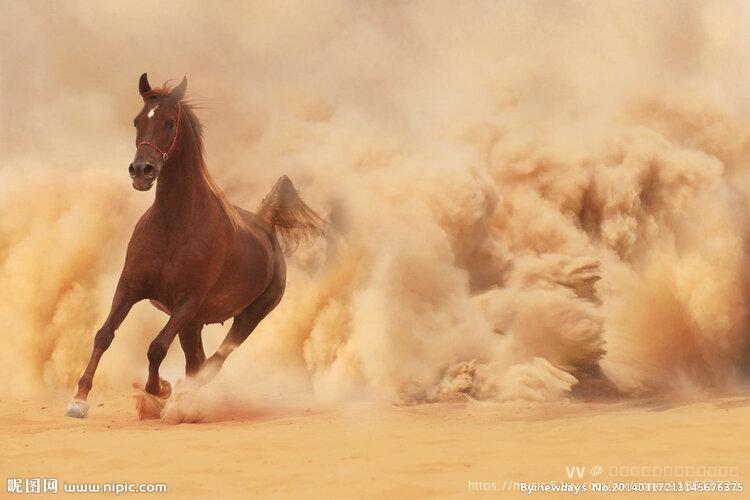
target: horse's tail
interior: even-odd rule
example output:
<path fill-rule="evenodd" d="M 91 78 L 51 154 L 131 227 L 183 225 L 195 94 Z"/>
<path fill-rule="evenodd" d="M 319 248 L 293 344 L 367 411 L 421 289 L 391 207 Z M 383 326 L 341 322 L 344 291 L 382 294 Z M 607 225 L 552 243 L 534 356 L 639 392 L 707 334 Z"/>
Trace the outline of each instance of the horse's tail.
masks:
<path fill-rule="evenodd" d="M 273 228 L 280 240 L 285 253 L 290 254 L 302 243 L 310 240 L 317 236 L 325 236 L 324 228 L 328 223 L 303 202 L 289 177 L 282 175 L 269 193 L 263 200 L 257 214 L 269 225 Z"/>

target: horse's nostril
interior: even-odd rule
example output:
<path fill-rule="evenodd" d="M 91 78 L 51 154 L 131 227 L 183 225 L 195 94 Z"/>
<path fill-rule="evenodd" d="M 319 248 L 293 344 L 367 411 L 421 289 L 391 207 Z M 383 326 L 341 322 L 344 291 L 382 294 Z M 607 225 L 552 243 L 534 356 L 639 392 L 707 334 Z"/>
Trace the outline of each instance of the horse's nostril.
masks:
<path fill-rule="evenodd" d="M 134 164 L 131 164 L 128 169 L 130 175 L 132 178 L 135 174 L 135 169 L 133 165 Z"/>
<path fill-rule="evenodd" d="M 154 166 L 150 164 L 146 164 L 143 171 L 144 171 L 144 174 L 148 176 L 153 175 L 155 168 Z"/>

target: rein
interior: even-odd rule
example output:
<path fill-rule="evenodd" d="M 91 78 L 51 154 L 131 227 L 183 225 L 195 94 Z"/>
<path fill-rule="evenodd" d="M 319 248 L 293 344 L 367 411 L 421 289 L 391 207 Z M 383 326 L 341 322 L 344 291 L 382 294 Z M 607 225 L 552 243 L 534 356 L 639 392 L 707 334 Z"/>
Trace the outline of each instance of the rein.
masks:
<path fill-rule="evenodd" d="M 150 146 L 157 150 L 162 156 L 164 161 L 168 160 L 169 155 L 174 147 L 175 147 L 177 138 L 179 133 L 180 122 L 181 116 L 181 105 L 178 104 L 178 109 L 175 130 L 171 143 L 167 151 L 163 151 L 156 145 L 152 143 L 147 141 L 143 141 L 138 144 L 137 149 L 144 145 Z"/>

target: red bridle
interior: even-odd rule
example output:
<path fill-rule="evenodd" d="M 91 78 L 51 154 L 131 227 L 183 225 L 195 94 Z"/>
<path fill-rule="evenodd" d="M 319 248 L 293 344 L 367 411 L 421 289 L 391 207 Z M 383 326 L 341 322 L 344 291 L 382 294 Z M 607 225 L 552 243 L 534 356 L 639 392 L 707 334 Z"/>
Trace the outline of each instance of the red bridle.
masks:
<path fill-rule="evenodd" d="M 175 146 L 177 138 L 179 131 L 181 112 L 181 107 L 178 103 L 178 109 L 175 130 L 172 140 L 169 147 L 166 152 L 162 151 L 158 146 L 152 143 L 147 141 L 143 141 L 138 144 L 137 147 L 138 148 L 144 145 L 150 146 L 157 150 L 162 156 L 164 161 L 168 160 L 169 154 Z"/>

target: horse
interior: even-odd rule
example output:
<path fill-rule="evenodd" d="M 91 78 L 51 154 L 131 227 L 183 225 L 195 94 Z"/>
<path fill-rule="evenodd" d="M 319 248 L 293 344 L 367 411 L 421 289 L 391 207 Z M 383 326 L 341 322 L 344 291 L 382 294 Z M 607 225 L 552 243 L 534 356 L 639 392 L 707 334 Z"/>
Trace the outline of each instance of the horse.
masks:
<path fill-rule="evenodd" d="M 177 335 L 185 356 L 185 375 L 200 386 L 214 378 L 227 358 L 280 302 L 286 287 L 285 254 L 290 254 L 302 242 L 324 234 L 325 220 L 303 202 L 287 175 L 280 177 L 254 213 L 232 205 L 210 176 L 203 155 L 203 127 L 196 116 L 194 103 L 185 99 L 187 77 L 172 89 L 166 85 L 152 89 L 145 72 L 139 79 L 139 91 L 144 104 L 133 122 L 136 129 L 135 156 L 128 169 L 134 189 L 146 192 L 156 183 L 155 200 L 135 226 L 127 248 L 125 261 L 106 320 L 95 335 L 90 359 L 78 383 L 77 393 L 67 406 L 66 415 L 82 419 L 88 412 L 87 400 L 95 372 L 103 354 L 112 343 L 116 331 L 135 303 L 146 299 L 169 316 L 169 320 L 150 344 L 147 354 L 149 365 L 145 392 L 165 401 L 171 393 L 171 385 L 159 376 L 159 367 Z M 234 318 L 228 334 L 214 354 L 206 360 L 201 335 L 203 325 L 222 322 Z"/>

